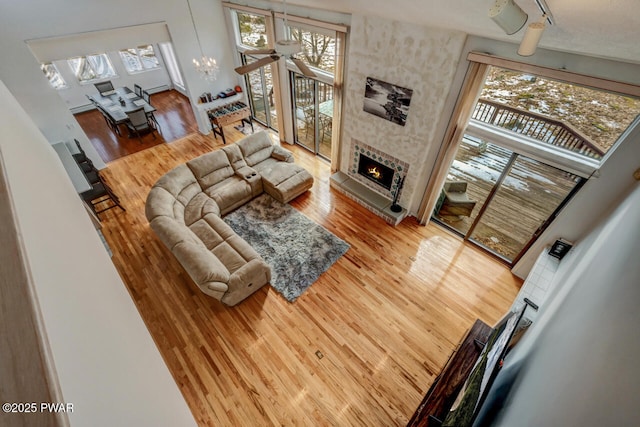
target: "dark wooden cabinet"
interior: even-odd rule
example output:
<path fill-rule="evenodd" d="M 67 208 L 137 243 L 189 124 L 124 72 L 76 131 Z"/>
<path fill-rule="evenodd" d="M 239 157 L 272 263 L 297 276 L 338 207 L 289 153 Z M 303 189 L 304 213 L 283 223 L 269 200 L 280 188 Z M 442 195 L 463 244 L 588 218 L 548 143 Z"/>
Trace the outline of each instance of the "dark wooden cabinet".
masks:
<path fill-rule="evenodd" d="M 474 366 L 482 350 L 482 343 L 486 343 L 489 336 L 492 332 L 492 328 L 480 320 L 476 321 L 451 356 L 443 369 L 431 386 L 410 420 L 406 427 L 436 427 L 441 424 L 436 420 L 444 420 L 458 393 Z"/>

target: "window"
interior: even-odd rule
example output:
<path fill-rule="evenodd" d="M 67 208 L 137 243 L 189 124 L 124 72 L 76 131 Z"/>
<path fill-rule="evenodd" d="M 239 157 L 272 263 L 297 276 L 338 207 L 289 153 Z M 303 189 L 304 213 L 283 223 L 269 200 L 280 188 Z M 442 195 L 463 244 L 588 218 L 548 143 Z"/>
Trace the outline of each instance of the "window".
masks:
<path fill-rule="evenodd" d="M 130 74 L 144 71 L 154 69 L 159 67 L 159 62 L 156 56 L 152 45 L 146 45 L 133 48 L 120 50 L 119 53 L 123 63 L 128 73 Z"/>
<path fill-rule="evenodd" d="M 54 64 L 50 63 L 41 64 L 41 68 L 48 80 L 52 87 L 57 90 L 66 88 L 67 86 L 65 81 Z"/>
<path fill-rule="evenodd" d="M 300 42 L 304 51 L 297 56 L 303 60 L 306 64 L 327 72 L 333 74 L 335 70 L 335 63 L 336 41 L 335 36 L 327 35 L 319 32 L 315 32 L 300 28 L 294 27 L 289 27 L 291 38 Z"/>
<path fill-rule="evenodd" d="M 171 42 L 159 43 L 159 48 L 164 60 L 165 65 L 171 79 L 175 87 L 179 88 L 183 91 L 187 91 L 186 90 L 183 77 L 182 77 Z"/>
<path fill-rule="evenodd" d="M 477 106 L 472 118 L 484 120 L 492 125 L 507 129 L 511 132 L 526 135 L 558 148 L 569 150 L 577 154 L 599 160 L 612 148 L 623 133 L 640 114 L 640 99 L 631 96 L 551 78 L 526 72 L 491 66 Z M 491 109 L 492 121 L 481 114 Z"/>
<path fill-rule="evenodd" d="M 108 54 L 102 54 L 90 55 L 68 59 L 68 64 L 80 83 L 87 82 L 99 79 L 110 78 L 117 76 L 107 55 Z"/>
<path fill-rule="evenodd" d="M 266 31 L 265 16 L 261 16 L 237 11 L 237 20 L 239 27 L 240 43 L 246 46 L 262 48 L 268 46 L 268 41 Z"/>

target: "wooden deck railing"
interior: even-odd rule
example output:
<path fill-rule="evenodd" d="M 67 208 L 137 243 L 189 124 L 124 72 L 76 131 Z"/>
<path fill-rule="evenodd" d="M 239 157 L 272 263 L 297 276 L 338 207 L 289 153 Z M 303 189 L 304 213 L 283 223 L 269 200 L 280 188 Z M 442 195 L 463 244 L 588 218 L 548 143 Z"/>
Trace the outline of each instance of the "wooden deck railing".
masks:
<path fill-rule="evenodd" d="M 296 99 L 297 104 L 300 106 L 313 104 L 314 81 L 301 75 L 296 74 L 294 80 Z M 333 86 L 328 84 L 322 84 L 318 83 L 318 104 L 333 99 Z"/>
<path fill-rule="evenodd" d="M 486 99 L 480 99 L 476 105 L 472 118 L 482 122 L 505 128 L 550 144 L 570 150 L 595 159 L 600 159 L 605 152 L 581 133 L 567 124 L 543 115 L 511 107 Z"/>

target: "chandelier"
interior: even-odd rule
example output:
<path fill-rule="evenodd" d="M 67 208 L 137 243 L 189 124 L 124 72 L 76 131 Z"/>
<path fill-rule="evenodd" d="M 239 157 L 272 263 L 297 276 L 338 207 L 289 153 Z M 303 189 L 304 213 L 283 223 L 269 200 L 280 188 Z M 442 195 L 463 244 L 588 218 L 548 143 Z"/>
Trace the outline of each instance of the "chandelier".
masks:
<path fill-rule="evenodd" d="M 214 58 L 205 56 L 202 47 L 198 32 L 195 23 L 193 14 L 189 0 L 187 0 L 189 11 L 201 56 L 201 59 L 194 58 L 192 62 L 196 70 L 204 80 L 211 82 L 215 81 L 217 79 L 217 75 L 219 71 L 219 66 Z"/>
<path fill-rule="evenodd" d="M 211 82 L 216 80 L 219 69 L 215 59 L 211 57 L 207 57 L 203 55 L 200 60 L 194 58 L 193 63 L 195 68 L 203 79 Z"/>

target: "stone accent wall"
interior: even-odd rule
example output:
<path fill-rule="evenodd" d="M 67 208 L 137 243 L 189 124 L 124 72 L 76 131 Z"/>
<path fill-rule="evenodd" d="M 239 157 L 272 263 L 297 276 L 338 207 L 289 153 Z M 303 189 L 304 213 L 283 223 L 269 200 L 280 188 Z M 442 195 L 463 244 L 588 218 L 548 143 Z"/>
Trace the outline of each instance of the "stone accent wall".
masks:
<path fill-rule="evenodd" d="M 387 153 L 410 166 L 400 201 L 414 215 L 423 195 L 426 182 L 418 182 L 419 177 L 424 176 L 426 158 L 434 158 L 442 141 L 434 140 L 435 129 L 440 120 L 448 120 L 442 113 L 445 99 L 449 93 L 466 37 L 464 33 L 453 31 L 424 27 L 404 22 L 397 22 L 378 17 L 354 15 L 352 19 L 345 88 L 340 171 L 349 174 L 352 167 L 351 141 L 355 139 L 383 153 Z M 405 127 L 365 112 L 363 107 L 366 76 L 414 90 Z"/>

